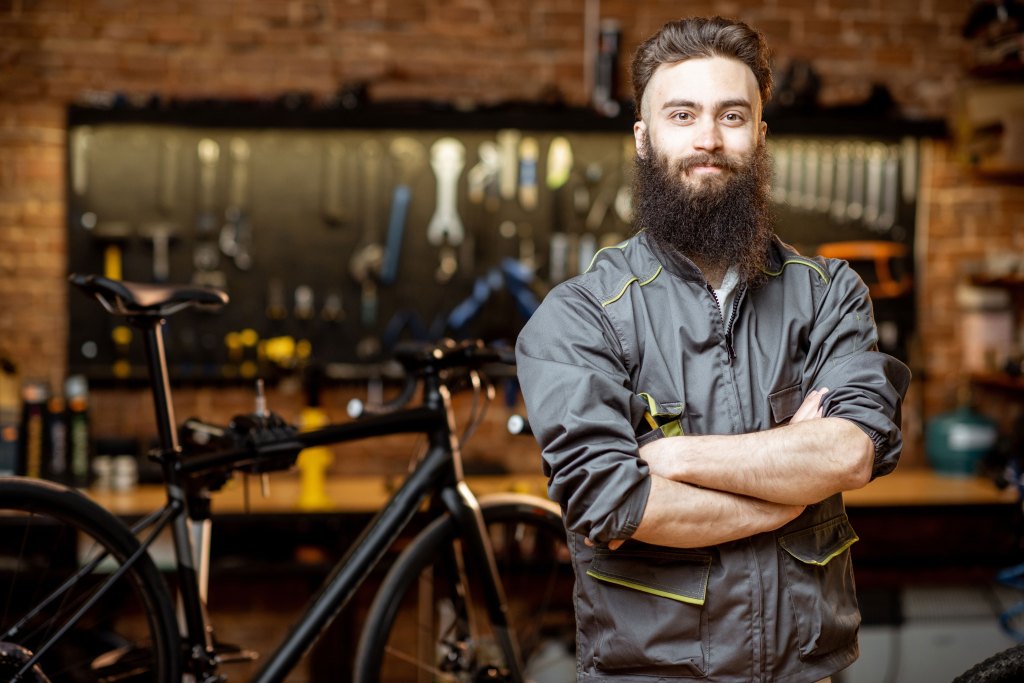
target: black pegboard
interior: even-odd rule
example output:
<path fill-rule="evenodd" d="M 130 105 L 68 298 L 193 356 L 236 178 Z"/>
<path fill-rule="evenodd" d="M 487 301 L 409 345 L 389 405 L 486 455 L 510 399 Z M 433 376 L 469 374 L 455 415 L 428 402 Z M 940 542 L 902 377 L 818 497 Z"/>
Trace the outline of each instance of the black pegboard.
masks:
<path fill-rule="evenodd" d="M 162 274 L 154 271 L 153 226 L 170 233 L 167 282 L 201 282 L 225 288 L 232 300 L 219 315 L 188 311 L 175 315 L 167 327 L 167 347 L 174 378 L 218 381 L 252 374 L 247 361 L 259 361 L 256 347 L 231 350 L 226 344 L 231 334 L 252 329 L 260 339 L 307 341 L 313 358 L 339 376 L 356 375 L 384 357 L 397 338 L 467 336 L 513 340 L 524 319 L 523 307 L 503 284 L 510 283 L 508 265 L 525 256 L 531 239 L 537 278 L 526 284 L 536 299 L 551 281 L 546 256 L 552 230 L 578 235 L 592 233 L 596 242 L 619 240 L 630 228 L 611 208 L 593 231 L 585 229 L 585 213 L 574 210 L 571 198 L 577 190 L 609 196 L 629 181 L 626 148 L 632 137 L 626 132 L 521 131 L 538 143 L 539 190 L 535 208 L 525 209 L 518 196 L 476 202 L 469 197 L 467 178 L 483 144 L 494 143 L 501 129 L 435 130 L 371 129 L 231 128 L 140 122 L 89 122 L 69 128 L 68 272 L 104 272 L 111 244 L 121 253 L 121 277 L 130 281 L 156 282 Z M 120 324 L 77 293 L 70 298 L 69 369 L 97 381 L 143 377 L 144 366 L 138 340 L 117 344 L 114 328 Z M 465 235 L 460 245 L 450 247 L 458 259 L 458 270 L 446 281 L 438 278 L 442 249 L 428 240 L 427 229 L 436 206 L 436 180 L 429 164 L 432 146 L 443 138 L 454 138 L 464 147 L 465 161 L 458 180 L 457 205 Z M 405 183 L 411 192 L 396 279 L 377 285 L 376 315 L 364 315 L 362 287 L 353 277 L 352 258 L 371 238 L 365 226 L 374 224 L 376 241 L 386 242 L 394 188 Z M 251 230 L 250 264 L 242 268 L 218 244 L 238 194 Z M 545 188 L 544 165 L 549 144 L 558 135 L 571 140 L 577 170 L 558 194 Z M 455 328 L 449 323 L 451 312 L 488 282 L 491 290 L 478 314 Z M 423 162 L 410 173 L 402 170 L 390 148 L 398 138 L 421 151 Z M 244 191 L 232 189 L 239 172 L 232 146 L 247 150 Z M 211 246 L 218 264 L 199 267 L 196 254 L 202 243 Z M 295 296 L 301 286 L 313 293 L 312 315 L 305 315 Z M 342 303 L 343 318 L 324 311 L 329 296 Z M 217 149 L 217 162 L 203 162 L 202 146 Z M 600 177 L 583 177 L 587 167 L 601 169 Z M 373 157 L 378 169 L 372 180 L 366 176 Z"/>

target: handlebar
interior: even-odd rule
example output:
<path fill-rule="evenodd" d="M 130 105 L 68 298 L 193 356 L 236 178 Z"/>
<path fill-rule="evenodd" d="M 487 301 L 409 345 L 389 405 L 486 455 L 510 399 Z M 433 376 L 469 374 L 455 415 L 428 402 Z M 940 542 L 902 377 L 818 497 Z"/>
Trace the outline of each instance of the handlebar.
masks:
<path fill-rule="evenodd" d="M 405 378 L 402 388 L 397 396 L 379 405 L 370 405 L 359 399 L 351 399 L 345 408 L 349 417 L 356 419 L 373 414 L 383 414 L 402 409 L 411 401 L 421 378 L 436 377 L 449 370 L 478 370 L 494 365 L 515 365 L 514 349 L 504 347 L 493 347 L 485 345 L 481 340 L 470 340 L 458 342 L 448 339 L 436 343 L 420 342 L 400 342 L 394 349 L 395 360 L 402 366 Z"/>
<path fill-rule="evenodd" d="M 514 351 L 510 348 L 499 348 L 487 346 L 480 340 L 474 340 L 458 342 L 447 339 L 437 343 L 403 342 L 395 346 L 395 357 L 407 373 L 419 375 L 440 372 L 447 369 L 459 368 L 468 370 L 479 369 L 490 364 L 502 364 L 515 365 Z"/>

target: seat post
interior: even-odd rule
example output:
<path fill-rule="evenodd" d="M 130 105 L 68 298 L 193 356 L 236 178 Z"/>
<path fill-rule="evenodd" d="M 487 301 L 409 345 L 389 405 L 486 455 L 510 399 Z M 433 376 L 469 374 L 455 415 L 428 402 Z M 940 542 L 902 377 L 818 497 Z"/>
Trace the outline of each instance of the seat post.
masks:
<path fill-rule="evenodd" d="M 162 458 L 173 457 L 179 452 L 179 446 L 167 364 L 163 332 L 164 318 L 157 316 L 140 316 L 132 318 L 133 324 L 144 331 L 144 346 L 153 397 L 161 454 Z"/>
<path fill-rule="evenodd" d="M 180 507 L 186 514 L 174 517 L 171 527 L 178 567 L 180 619 L 194 663 L 199 666 L 211 665 L 214 656 L 213 636 L 205 610 L 206 574 L 209 533 L 209 509 L 203 512 L 204 520 L 193 526 L 191 505 L 198 503 L 185 494 L 177 464 L 180 450 L 176 427 L 164 342 L 163 327 L 165 319 L 159 315 L 132 316 L 132 323 L 143 331 L 145 352 L 154 402 L 160 446 L 160 460 L 171 504 Z"/>

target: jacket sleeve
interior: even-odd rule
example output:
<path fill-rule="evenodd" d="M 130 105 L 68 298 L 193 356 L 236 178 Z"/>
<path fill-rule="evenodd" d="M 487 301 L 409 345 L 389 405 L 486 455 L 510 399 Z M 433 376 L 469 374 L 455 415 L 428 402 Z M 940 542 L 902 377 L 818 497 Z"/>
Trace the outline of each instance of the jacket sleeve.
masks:
<path fill-rule="evenodd" d="M 805 368 L 805 389 L 829 387 L 823 403 L 825 416 L 845 418 L 858 425 L 871 439 L 875 447 L 874 478 L 888 473 L 895 468 L 902 448 L 901 419 L 901 405 L 910 383 L 910 371 L 902 362 L 877 350 L 877 332 L 867 287 L 845 261 L 828 261 L 832 276 L 825 295 L 819 304 L 815 324 L 809 339 L 809 351 Z"/>
<path fill-rule="evenodd" d="M 628 537 L 636 530 L 645 508 L 650 487 L 649 468 L 640 458 L 630 416 L 633 397 L 628 373 L 623 363 L 620 340 L 601 307 L 584 289 L 565 284 L 551 291 L 520 333 L 516 348 L 518 373 L 531 427 L 542 450 L 545 474 L 549 479 L 549 496 L 561 505 L 567 528 L 600 543 Z"/>

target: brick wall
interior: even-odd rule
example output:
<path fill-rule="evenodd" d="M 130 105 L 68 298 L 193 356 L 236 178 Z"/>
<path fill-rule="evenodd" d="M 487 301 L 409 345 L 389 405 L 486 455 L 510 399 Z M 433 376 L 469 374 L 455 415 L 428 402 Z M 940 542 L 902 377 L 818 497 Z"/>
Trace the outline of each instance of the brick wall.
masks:
<path fill-rule="evenodd" d="M 823 105 L 854 104 L 864 99 L 874 82 L 886 84 L 906 116 L 932 118 L 946 115 L 963 71 L 960 32 L 968 4 L 958 0 L 769 0 L 759 3 L 700 0 L 686 3 L 664 0 L 539 0 L 527 4 L 516 0 L 105 0 L 0 0 L 0 352 L 18 361 L 23 376 L 61 379 L 65 368 L 66 307 L 64 194 L 66 105 L 96 91 L 121 92 L 130 97 L 275 97 L 287 91 L 307 91 L 320 98 L 331 97 L 343 83 L 366 80 L 373 98 L 426 98 L 487 103 L 516 99 L 534 100 L 557 93 L 571 105 L 587 101 L 584 26 L 598 15 L 620 20 L 624 39 L 619 81 L 625 84 L 628 55 L 636 44 L 668 19 L 687 14 L 719 13 L 744 19 L 764 29 L 781 65 L 794 58 L 812 59 L 821 76 Z M 923 181 L 935 184 L 928 221 L 917 228 L 930 236 L 938 269 L 926 268 L 923 354 L 932 378 L 942 383 L 958 350 L 951 294 L 960 258 L 958 222 L 947 220 L 950 213 L 973 215 L 974 240 L 985 239 L 992 222 L 972 212 L 993 197 L 1008 208 L 995 210 L 1005 223 L 1021 213 L 1007 192 L 960 184 L 951 156 L 938 145 Z M 929 410 L 939 405 L 939 389 L 927 393 Z M 945 190 L 957 186 L 955 198 Z"/>

